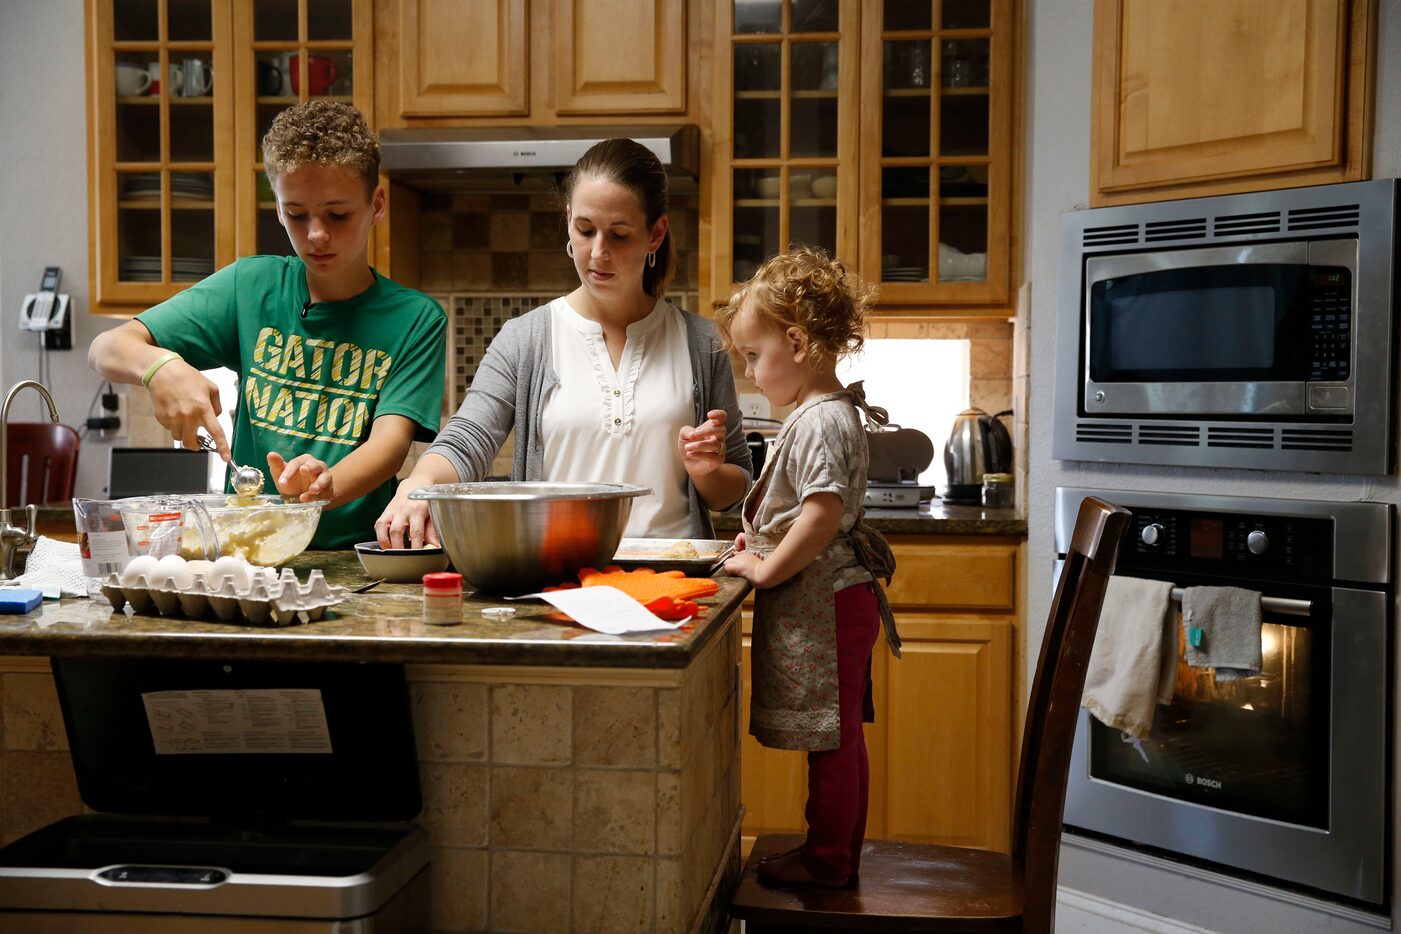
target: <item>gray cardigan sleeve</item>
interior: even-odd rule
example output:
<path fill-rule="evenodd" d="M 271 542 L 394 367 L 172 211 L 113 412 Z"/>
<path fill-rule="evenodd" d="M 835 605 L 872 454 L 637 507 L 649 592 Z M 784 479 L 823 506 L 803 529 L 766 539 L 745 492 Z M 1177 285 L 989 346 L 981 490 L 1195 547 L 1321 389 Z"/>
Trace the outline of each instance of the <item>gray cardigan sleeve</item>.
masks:
<path fill-rule="evenodd" d="M 704 410 L 721 409 L 727 413 L 726 463 L 737 465 L 744 472 L 746 491 L 753 478 L 752 457 L 745 438 L 730 355 L 724 349 L 711 324 L 709 331 L 710 343 L 707 355 L 709 363 L 707 383 L 708 395 Z M 739 500 L 719 511 L 728 511 L 744 499 L 742 495 Z"/>
<path fill-rule="evenodd" d="M 454 466 L 461 482 L 477 482 L 487 475 L 493 461 L 513 426 L 516 412 L 516 390 L 522 341 L 526 336 L 517 318 L 506 322 L 488 347 L 461 405 L 426 452 L 442 456 Z"/>

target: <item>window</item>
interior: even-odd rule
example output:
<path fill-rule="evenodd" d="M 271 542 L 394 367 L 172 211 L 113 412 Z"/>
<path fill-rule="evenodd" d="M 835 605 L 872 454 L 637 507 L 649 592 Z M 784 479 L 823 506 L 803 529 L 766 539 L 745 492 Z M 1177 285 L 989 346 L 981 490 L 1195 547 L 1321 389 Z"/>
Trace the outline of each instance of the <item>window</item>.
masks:
<path fill-rule="evenodd" d="M 200 372 L 219 388 L 220 402 L 222 411 L 218 420 L 231 447 L 233 442 L 233 414 L 239 401 L 238 374 L 228 368 L 218 368 Z M 211 454 L 209 472 L 209 489 L 215 491 L 224 491 L 227 466 L 216 454 Z M 265 464 L 249 465 L 265 469 Z M 177 447 L 181 446 L 178 441 L 172 443 Z"/>
<path fill-rule="evenodd" d="M 934 456 L 930 466 L 920 476 L 920 484 L 936 486 L 941 492 L 947 481 L 942 452 L 955 417 L 969 406 L 970 341 L 965 340 L 896 339 L 868 339 L 861 354 L 844 358 L 838 365 L 838 376 L 844 384 L 863 380 L 867 402 L 887 409 L 892 424 L 921 431 L 934 443 Z"/>

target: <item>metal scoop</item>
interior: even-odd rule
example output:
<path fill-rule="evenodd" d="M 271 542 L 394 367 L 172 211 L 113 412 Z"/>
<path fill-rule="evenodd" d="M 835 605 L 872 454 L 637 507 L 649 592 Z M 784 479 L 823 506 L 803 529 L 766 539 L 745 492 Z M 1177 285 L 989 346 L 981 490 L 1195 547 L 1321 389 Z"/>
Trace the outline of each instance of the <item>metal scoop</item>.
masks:
<path fill-rule="evenodd" d="M 261 494 L 265 485 L 265 476 L 259 468 L 248 466 L 241 466 L 230 461 L 233 471 L 232 485 L 236 494 L 241 497 L 253 497 Z M 217 451 L 217 447 L 209 436 L 199 435 L 200 447 L 208 451 Z"/>

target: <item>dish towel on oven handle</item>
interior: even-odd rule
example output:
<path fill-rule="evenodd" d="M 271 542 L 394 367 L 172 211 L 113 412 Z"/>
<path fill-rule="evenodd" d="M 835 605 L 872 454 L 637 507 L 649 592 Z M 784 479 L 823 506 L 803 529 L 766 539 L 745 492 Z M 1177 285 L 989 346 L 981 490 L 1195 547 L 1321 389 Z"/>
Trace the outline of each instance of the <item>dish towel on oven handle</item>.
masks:
<path fill-rule="evenodd" d="M 1152 724 L 1156 705 L 1171 702 L 1177 658 L 1176 627 L 1171 598 L 1172 582 L 1117 576 L 1110 577 L 1103 602 L 1096 637 L 1086 675 L 1082 706 L 1103 723 L 1141 740 L 1148 737 Z"/>
<path fill-rule="evenodd" d="M 1261 592 L 1232 587 L 1189 587 L 1184 590 L 1182 601 L 1182 623 L 1185 639 L 1185 659 L 1188 665 L 1215 669 L 1216 682 L 1226 682 L 1259 675 L 1262 663 L 1261 618 Z"/>

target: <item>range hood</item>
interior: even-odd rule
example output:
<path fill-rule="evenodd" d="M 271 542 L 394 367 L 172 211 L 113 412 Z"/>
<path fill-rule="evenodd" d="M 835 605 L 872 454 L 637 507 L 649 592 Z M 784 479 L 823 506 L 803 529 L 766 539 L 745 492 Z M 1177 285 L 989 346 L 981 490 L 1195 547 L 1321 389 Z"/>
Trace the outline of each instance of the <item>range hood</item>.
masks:
<path fill-rule="evenodd" d="M 699 175 L 699 129 L 694 125 L 686 125 L 469 128 L 394 128 L 380 131 L 381 169 L 388 177 L 409 187 L 432 191 L 544 190 L 553 187 L 590 147 L 604 138 L 630 137 L 654 152 L 667 170 L 673 189 L 693 188 Z"/>

